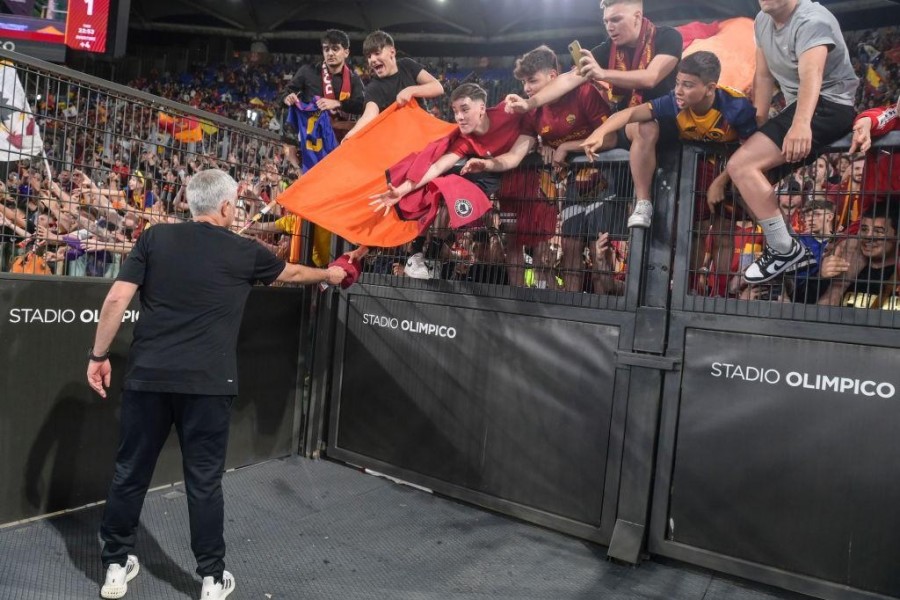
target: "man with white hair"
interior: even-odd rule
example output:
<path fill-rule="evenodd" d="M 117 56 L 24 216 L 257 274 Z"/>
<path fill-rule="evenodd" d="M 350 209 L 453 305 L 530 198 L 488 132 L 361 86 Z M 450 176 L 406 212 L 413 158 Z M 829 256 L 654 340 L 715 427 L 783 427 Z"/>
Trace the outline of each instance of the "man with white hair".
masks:
<path fill-rule="evenodd" d="M 197 573 L 203 578 L 201 599 L 223 599 L 235 589 L 234 577 L 224 569 L 224 506 L 221 480 L 224 469 L 231 406 L 238 389 L 236 347 L 241 318 L 250 289 L 256 281 L 266 285 L 276 281 L 306 284 L 321 283 L 340 284 L 346 274 L 342 268 L 317 269 L 285 263 L 253 241 L 240 237 L 229 230 L 235 216 L 238 183 L 222 170 L 204 170 L 193 177 L 185 190 L 193 220 L 185 223 L 156 225 L 142 233 L 104 301 L 87 369 L 88 384 L 104 399 L 111 375 L 109 349 L 133 295 L 140 289 L 140 321 L 136 326 L 125 373 L 121 417 L 121 438 L 100 532 L 103 543 L 102 560 L 107 573 L 99 595 L 104 598 L 121 598 L 127 591 L 127 584 L 140 570 L 133 552 L 141 508 L 160 451 L 174 423 L 180 440 L 188 502 L 192 550 L 197 561 Z"/>

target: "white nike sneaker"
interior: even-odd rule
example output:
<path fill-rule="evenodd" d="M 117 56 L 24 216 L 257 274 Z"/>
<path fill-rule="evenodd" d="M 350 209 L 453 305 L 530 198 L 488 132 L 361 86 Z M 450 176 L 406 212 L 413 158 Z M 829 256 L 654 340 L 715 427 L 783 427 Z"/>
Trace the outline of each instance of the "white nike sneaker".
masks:
<path fill-rule="evenodd" d="M 815 263 L 815 258 L 806 246 L 794 239 L 791 249 L 785 254 L 778 253 L 767 244 L 761 255 L 749 265 L 743 275 L 745 281 L 752 284 L 762 283 L 773 279 L 781 274 L 791 272 Z"/>
<path fill-rule="evenodd" d="M 431 279 L 431 274 L 425 262 L 424 254 L 420 252 L 412 255 L 408 258 L 404 271 L 405 275 L 412 278 L 419 279 Z"/>

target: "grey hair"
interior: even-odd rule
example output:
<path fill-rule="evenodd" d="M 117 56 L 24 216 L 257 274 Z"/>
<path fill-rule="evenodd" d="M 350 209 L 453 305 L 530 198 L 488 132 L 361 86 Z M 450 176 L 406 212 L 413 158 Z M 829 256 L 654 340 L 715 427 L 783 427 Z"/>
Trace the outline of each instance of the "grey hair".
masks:
<path fill-rule="evenodd" d="M 224 171 L 216 169 L 202 171 L 193 176 L 186 189 L 186 196 L 190 211 L 194 218 L 202 215 L 215 214 L 224 202 L 234 204 L 236 200 L 238 184 L 229 174 Z"/>

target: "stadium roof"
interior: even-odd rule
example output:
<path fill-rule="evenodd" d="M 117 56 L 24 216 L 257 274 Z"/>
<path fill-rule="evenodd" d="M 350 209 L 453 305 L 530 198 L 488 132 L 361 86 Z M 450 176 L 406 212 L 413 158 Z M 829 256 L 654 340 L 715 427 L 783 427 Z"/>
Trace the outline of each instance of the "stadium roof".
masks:
<path fill-rule="evenodd" d="M 266 42 L 270 46 L 296 45 L 300 42 L 315 43 L 323 30 L 333 27 L 345 30 L 357 41 L 374 29 L 387 29 L 404 48 L 421 44 L 446 48 L 458 47 L 473 55 L 490 48 L 532 46 L 537 43 L 578 38 L 586 45 L 604 38 L 598 0 L 297 0 L 290 2 L 283 0 L 132 0 L 130 28 L 138 30 L 225 36 Z M 645 14 L 659 24 L 679 24 L 696 20 L 710 21 L 737 16 L 753 16 L 758 10 L 758 0 L 645 0 Z M 900 24 L 900 0 L 819 0 L 836 13 L 845 31 Z"/>

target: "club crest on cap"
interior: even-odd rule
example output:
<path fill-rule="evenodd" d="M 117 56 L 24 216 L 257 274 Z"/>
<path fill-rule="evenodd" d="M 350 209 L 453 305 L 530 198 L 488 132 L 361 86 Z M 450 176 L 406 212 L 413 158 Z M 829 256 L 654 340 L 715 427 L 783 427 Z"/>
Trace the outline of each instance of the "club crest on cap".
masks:
<path fill-rule="evenodd" d="M 473 207 L 472 203 L 467 199 L 461 198 L 457 199 L 454 205 L 454 209 L 456 213 L 459 217 L 463 218 L 467 217 L 471 215 L 473 211 Z"/>

